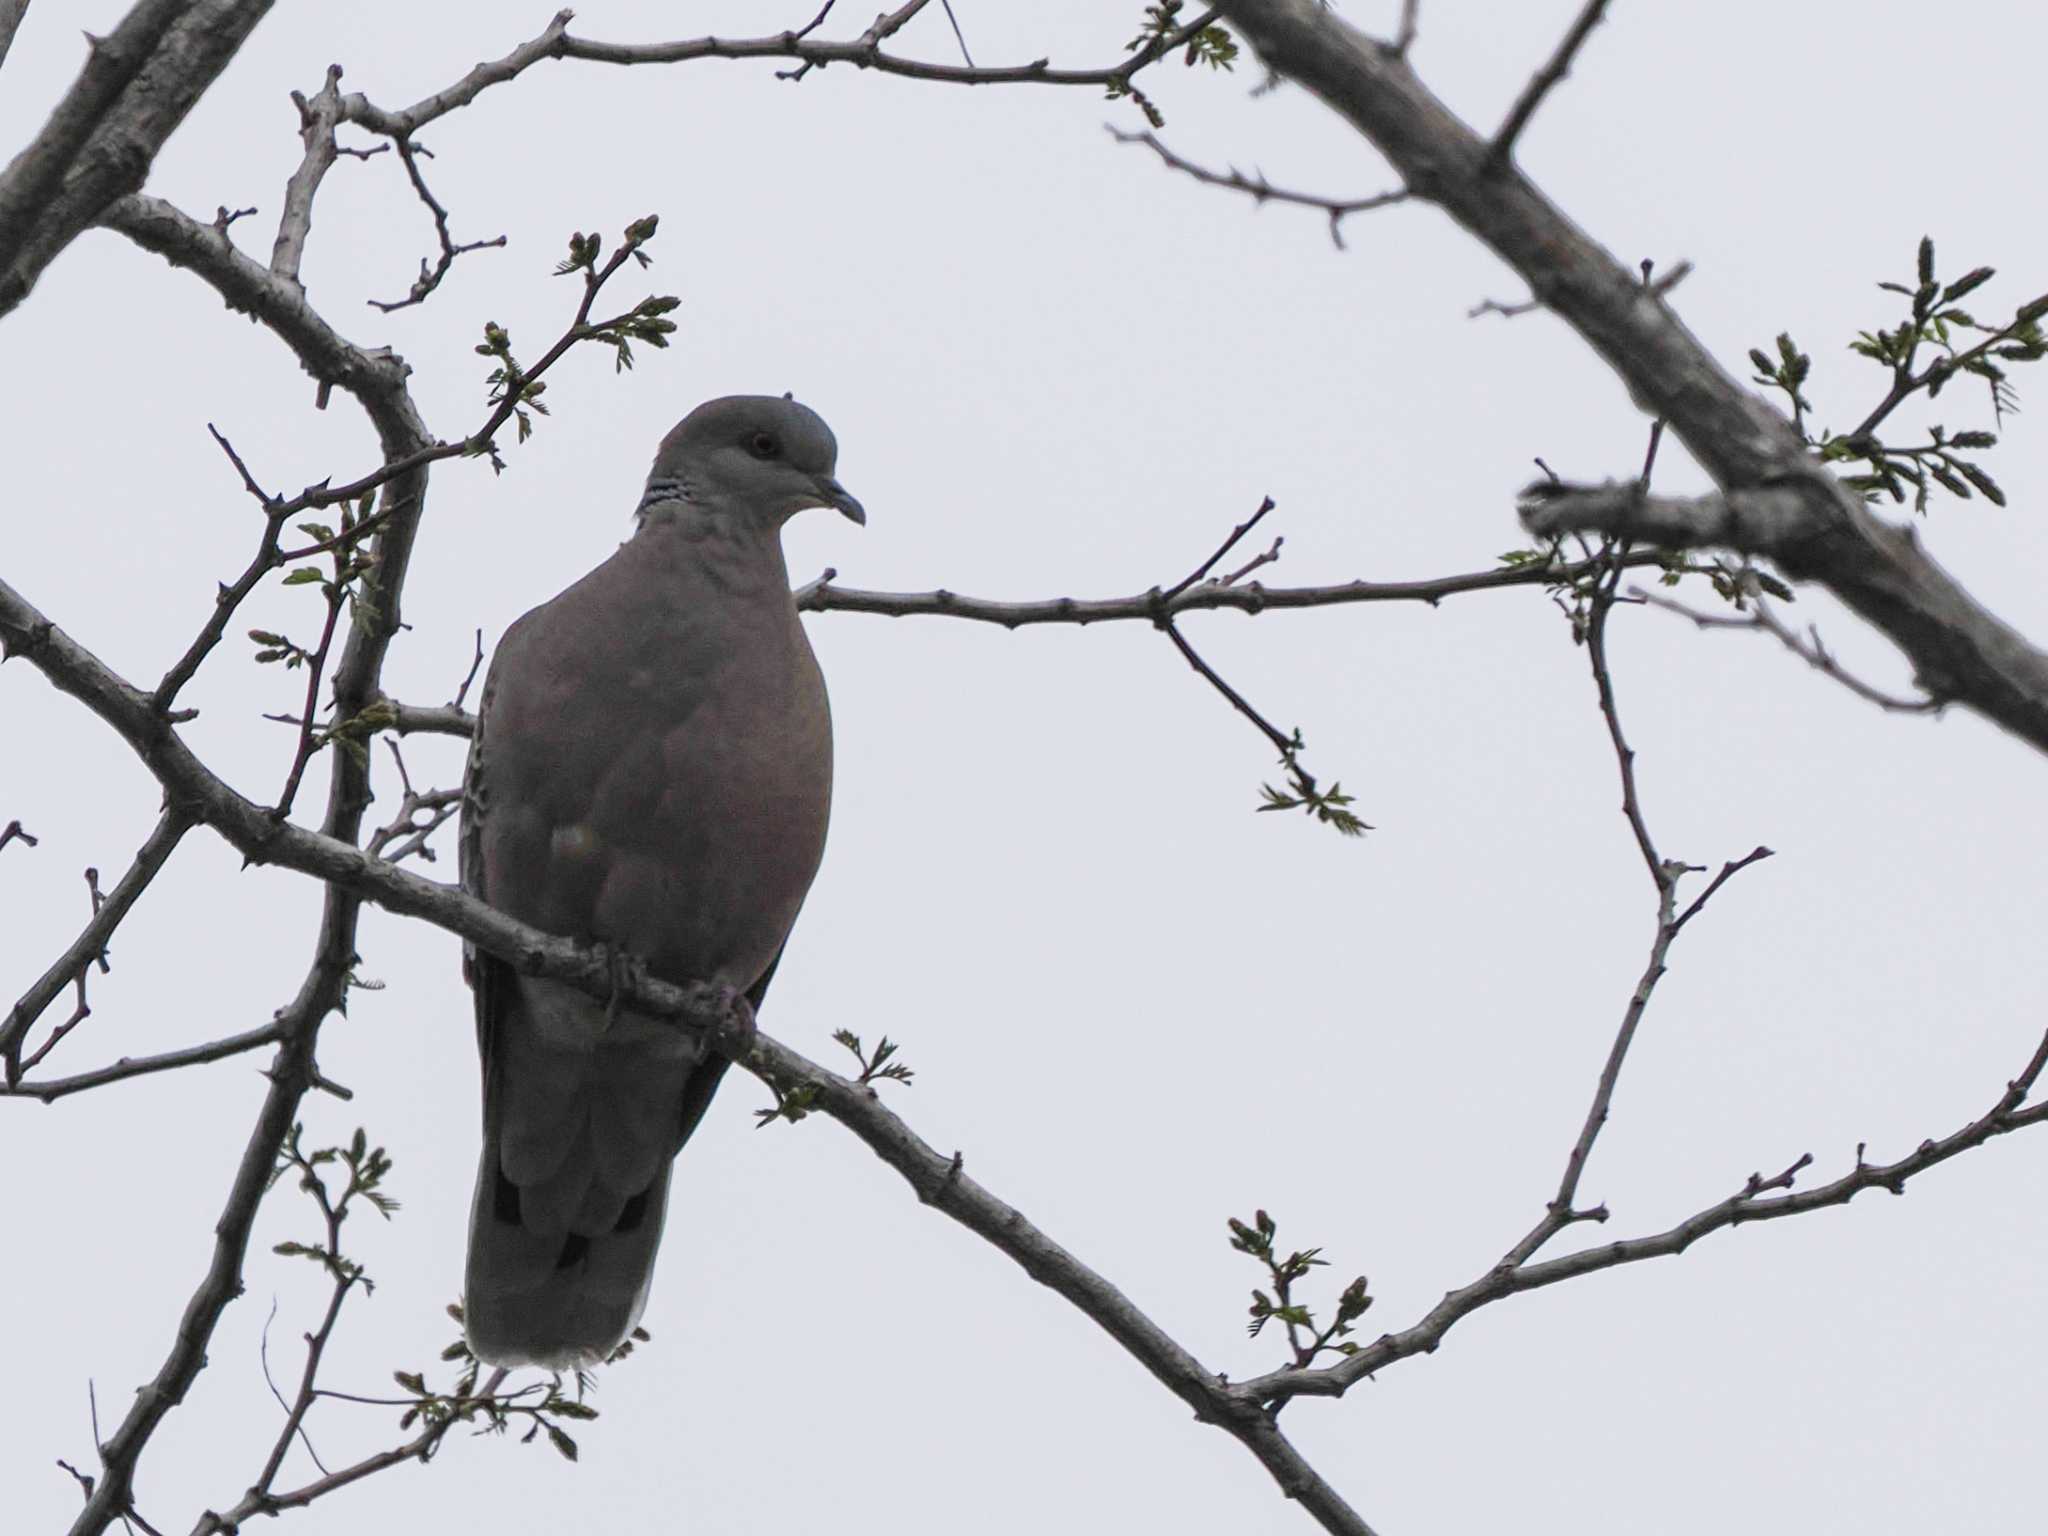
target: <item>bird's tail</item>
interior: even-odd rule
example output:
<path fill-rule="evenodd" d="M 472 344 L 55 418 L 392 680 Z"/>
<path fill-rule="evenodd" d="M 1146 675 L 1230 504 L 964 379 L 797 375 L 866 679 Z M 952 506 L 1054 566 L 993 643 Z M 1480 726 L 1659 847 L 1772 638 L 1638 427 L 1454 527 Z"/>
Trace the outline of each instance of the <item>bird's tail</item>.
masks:
<path fill-rule="evenodd" d="M 495 1139 L 486 1139 L 472 1211 L 465 1286 L 464 1320 L 470 1348 L 481 1361 L 502 1366 L 534 1365 L 559 1372 L 601 1363 L 629 1334 L 643 1312 L 651 1282 L 673 1165 L 665 1161 L 643 1199 L 635 1201 L 611 1229 L 597 1234 L 535 1230 L 503 1207 L 505 1192 L 517 1193 L 500 1172 Z"/>
<path fill-rule="evenodd" d="M 548 984 L 525 980 L 494 1028 L 488 1054 L 484 1141 L 472 1211 L 465 1286 L 465 1325 L 471 1349 L 485 1363 L 565 1370 L 602 1362 L 630 1333 L 648 1296 L 693 1069 L 703 1070 L 685 1036 L 664 1021 L 625 1015 L 607 1023 L 582 997 L 551 997 Z"/>

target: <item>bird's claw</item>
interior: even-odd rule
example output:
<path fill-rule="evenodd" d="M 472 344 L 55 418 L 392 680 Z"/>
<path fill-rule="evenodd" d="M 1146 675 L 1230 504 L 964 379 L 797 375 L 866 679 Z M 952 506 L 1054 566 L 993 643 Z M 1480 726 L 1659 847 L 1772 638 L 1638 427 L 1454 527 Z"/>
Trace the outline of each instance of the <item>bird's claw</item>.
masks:
<path fill-rule="evenodd" d="M 608 1033 L 616 1022 L 625 1000 L 634 985 L 638 963 L 629 950 L 600 940 L 596 945 L 603 955 L 609 978 L 609 991 L 606 1001 L 602 1033 Z"/>
<path fill-rule="evenodd" d="M 719 1020 L 709 1031 L 711 1042 L 717 1051 L 729 1059 L 736 1060 L 746 1055 L 751 1048 L 758 1031 L 753 1007 L 743 992 L 729 984 L 721 983 L 716 990 Z"/>

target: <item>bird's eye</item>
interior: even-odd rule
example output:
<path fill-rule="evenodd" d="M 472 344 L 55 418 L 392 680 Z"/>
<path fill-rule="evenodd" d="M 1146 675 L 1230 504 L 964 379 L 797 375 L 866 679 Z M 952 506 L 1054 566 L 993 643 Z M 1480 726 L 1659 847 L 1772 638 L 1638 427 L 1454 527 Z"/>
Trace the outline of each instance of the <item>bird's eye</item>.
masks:
<path fill-rule="evenodd" d="M 780 445 L 775 437 L 765 432 L 756 432 L 749 441 L 749 450 L 755 457 L 766 460 L 777 457 L 780 452 Z"/>

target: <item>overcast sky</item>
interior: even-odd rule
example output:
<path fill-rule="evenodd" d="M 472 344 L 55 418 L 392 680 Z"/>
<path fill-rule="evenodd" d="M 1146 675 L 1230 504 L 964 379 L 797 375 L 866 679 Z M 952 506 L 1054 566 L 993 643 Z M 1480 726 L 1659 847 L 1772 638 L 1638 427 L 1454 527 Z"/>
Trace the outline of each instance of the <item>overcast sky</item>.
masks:
<path fill-rule="evenodd" d="M 1333 1262 L 1315 1300 L 1368 1273 L 1373 1336 L 1480 1274 L 1542 1212 L 1650 938 L 1653 912 L 1581 652 L 1541 594 L 1515 590 L 1444 603 L 1189 619 L 1186 632 L 1379 828 L 1363 842 L 1252 810 L 1271 752 L 1145 625 L 1023 631 L 840 614 L 808 620 L 833 696 L 841 760 L 831 845 L 762 1022 L 829 1066 L 835 1027 L 899 1039 L 918 1080 L 890 1102 L 1217 1369 L 1242 1377 L 1281 1363 L 1242 1323 L 1255 1267 L 1227 1247 L 1224 1220 L 1260 1205 Z M 1465 315 L 1525 291 L 1446 219 L 1418 205 L 1353 220 L 1339 253 L 1318 216 L 1199 187 L 1103 132 L 1139 116 L 1091 91 L 949 88 L 828 69 L 791 86 L 762 63 L 663 68 L 546 64 L 423 134 L 457 238 L 510 237 L 464 260 L 428 305 L 387 316 L 433 234 L 391 157 L 337 164 L 320 196 L 304 271 L 312 300 L 352 340 L 402 352 L 432 430 L 455 438 L 485 416 L 481 326 L 498 320 L 528 358 L 560 331 L 577 295 L 549 274 L 570 233 L 661 214 L 655 267 L 621 289 L 681 294 L 676 345 L 620 378 L 598 348 L 561 365 L 531 443 L 436 471 L 387 686 L 408 701 L 445 701 L 485 642 L 616 547 L 661 433 L 704 397 L 791 389 L 832 423 L 868 529 L 820 514 L 790 529 L 792 574 L 1007 597 L 1112 596 L 1178 580 L 1267 494 L 1286 584 L 1480 570 L 1520 542 L 1511 503 L 1537 455 L 1570 479 L 1633 474 L 1647 429 L 1620 386 L 1560 323 Z M 431 1468 L 401 1467 L 287 1519 L 301 1534 L 469 1528 L 786 1531 L 1309 1530 L 1256 1464 L 1008 1260 L 933 1212 L 829 1120 L 753 1129 L 760 1085 L 732 1077 L 679 1168 L 642 1353 L 602 1377 L 581 1460 L 457 1435 Z M 1485 1531 L 1901 1533 L 1990 1527 L 2033 1499 L 2044 1398 L 2047 1131 L 2029 1131 L 1842 1210 L 1718 1234 L 1686 1254 L 1500 1303 L 1344 1400 L 1292 1407 L 1289 1433 L 1384 1536 Z M 1949 1132 L 1985 1108 L 2040 1035 L 2041 760 L 1977 719 L 1885 717 L 1765 641 L 1626 610 L 1611 641 L 1648 812 L 1667 854 L 1705 864 L 1772 846 L 1681 939 L 1583 1188 L 1615 1213 L 1600 1239 L 1655 1231 L 1810 1150 L 1819 1178 Z M 1813 355 L 1817 421 L 1845 428 L 1881 394 L 1879 370 L 1846 352 L 1932 232 L 1947 276 L 1996 264 L 1980 314 L 2048 289 L 2025 157 L 2043 136 L 2037 19 L 2001 2 L 1621 4 L 1522 140 L 1524 168 L 1619 258 L 1695 265 L 1672 302 L 1729 366 L 1785 328 Z M 290 352 L 163 262 L 101 232 L 79 239 L 0 329 L 1 575 L 130 678 L 155 679 L 253 549 L 258 516 L 205 430 L 214 422 L 277 490 L 372 469 L 375 439 L 346 396 L 322 413 Z M 0 1105 L 10 1389 L 0 1400 L 8 1528 L 60 1529 L 92 1453 L 87 1380 L 109 1430 L 168 1347 L 264 1084 L 246 1057 L 60 1102 Z M 472 1019 L 452 937 L 371 911 L 361 932 L 366 991 L 321 1036 L 321 1067 L 356 1095 L 305 1103 L 315 1140 L 366 1128 L 393 1156 L 397 1219 L 349 1224 L 378 1290 L 349 1304 L 324 1380 L 375 1395 L 448 1342 L 478 1135 Z M 540 30 L 547 8 L 279 7 L 167 147 L 147 186 L 197 216 L 255 204 L 234 238 L 264 258 L 299 145 L 291 102 L 334 60 L 380 105 L 403 106 Z M 49 1063 L 68 1071 L 257 1026 L 297 987 L 320 893 L 197 832 L 119 933 L 89 1021 Z M 0 811 L 43 839 L 0 852 L 0 996 L 16 996 L 84 921 L 86 864 L 115 879 L 157 815 L 155 786 L 110 732 L 22 663 L 0 670 Z M 325 1295 L 315 1270 L 268 1247 L 312 1232 L 311 1206 L 277 1190 L 199 1385 L 140 1466 L 139 1507 L 165 1531 L 242 1495 L 280 1421 L 257 1357 L 265 1319 L 280 1382 Z M 1178 151 L 1337 196 L 1383 190 L 1392 173 L 1314 99 L 1171 65 L 1147 77 Z M 2030 411 L 1989 461 L 2013 505 L 1937 501 L 1925 536 L 1977 596 L 2035 638 L 2046 635 L 2048 440 Z M 1494 124 L 1577 7 L 1424 0 L 1417 68 L 1468 122 Z M 245 794 L 275 797 L 301 683 L 229 643 L 192 688 L 189 740 Z M 977 61 L 1113 59 L 1142 7 L 954 0 Z M 123 5 L 44 0 L 0 73 L 0 146 L 24 143 Z M 593 1 L 577 31 L 636 41 L 802 24 L 809 8 Z M 397 1440 L 395 1413 L 328 1404 L 311 1426 L 329 1466 Z M 1794 611 L 1875 681 L 1907 685 L 1890 648 L 1806 593 Z M 237 624 L 312 631 L 318 598 L 272 585 Z M 1980 394 L 1960 387 L 1901 425 L 1990 426 Z M 457 743 L 409 744 L 414 778 L 455 781 Z M 937 7 L 901 48 L 956 56 Z M 1667 443 L 1659 486 L 1706 484 Z"/>

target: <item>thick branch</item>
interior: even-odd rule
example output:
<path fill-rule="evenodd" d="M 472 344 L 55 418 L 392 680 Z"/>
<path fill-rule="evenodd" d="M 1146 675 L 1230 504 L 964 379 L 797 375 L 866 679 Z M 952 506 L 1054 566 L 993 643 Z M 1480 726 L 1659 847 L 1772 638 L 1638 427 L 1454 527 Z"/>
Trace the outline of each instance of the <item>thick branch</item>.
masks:
<path fill-rule="evenodd" d="M 301 288 L 236 249 L 224 233 L 156 197 L 137 195 L 119 199 L 102 213 L 98 222 L 202 278 L 236 311 L 249 315 L 274 332 L 293 351 L 308 374 L 324 385 L 336 386 L 389 410 L 403 394 L 410 368 L 387 348 L 364 349 L 344 339 L 311 306 Z"/>
<path fill-rule="evenodd" d="M 393 717 L 392 729 L 401 735 L 420 733 L 470 737 L 474 732 L 475 716 L 457 705 L 415 706 L 386 699 L 379 702 L 389 709 Z"/>
<path fill-rule="evenodd" d="M 0 66 L 3 66 L 31 0 L 0 0 Z"/>
<path fill-rule="evenodd" d="M 1971 599 L 1910 537 L 1884 526 L 1814 461 L 1792 425 L 1726 372 L 1658 297 L 1644 292 L 1639 277 L 1581 231 L 1511 164 L 1494 164 L 1489 142 L 1449 112 L 1395 51 L 1359 33 L 1316 0 L 1224 0 L 1220 7 L 1273 69 L 1312 90 L 1378 147 L 1416 195 L 1435 202 L 1520 274 L 1541 301 L 1570 324 L 1628 385 L 1646 412 L 1664 418 L 1726 491 L 1780 487 L 1800 499 L 1801 511 L 1774 540 L 1772 556 L 1790 575 L 1824 585 L 1905 650 L 1930 692 L 1967 704 L 2039 748 L 2048 749 L 2048 658 Z"/>
<path fill-rule="evenodd" d="M 1793 487 L 1781 485 L 1687 497 L 1646 494 L 1639 479 L 1588 486 L 1537 482 L 1523 491 L 1518 508 L 1523 525 L 1538 539 L 1585 533 L 1621 540 L 1643 540 L 1667 549 L 1730 549 L 1779 560 L 1806 540 L 1825 534 L 1825 521 L 1809 498 Z"/>
<path fill-rule="evenodd" d="M 299 273 L 312 225 L 312 206 L 321 182 L 338 155 L 335 133 L 340 114 L 339 82 L 343 73 L 339 65 L 329 65 L 322 88 L 310 100 L 295 90 L 291 97 L 299 112 L 304 153 L 286 186 L 278 233 L 273 244 L 270 271 L 303 291 Z"/>
<path fill-rule="evenodd" d="M 160 147 L 234 55 L 269 7 L 271 0 L 141 0 L 109 36 L 90 40 L 86 67 L 36 137 L 0 175 L 0 316 L 19 305 L 48 264 L 116 199 L 140 187 Z"/>

